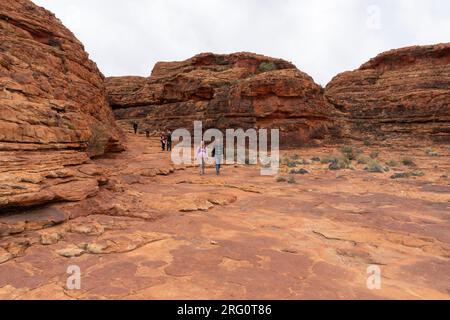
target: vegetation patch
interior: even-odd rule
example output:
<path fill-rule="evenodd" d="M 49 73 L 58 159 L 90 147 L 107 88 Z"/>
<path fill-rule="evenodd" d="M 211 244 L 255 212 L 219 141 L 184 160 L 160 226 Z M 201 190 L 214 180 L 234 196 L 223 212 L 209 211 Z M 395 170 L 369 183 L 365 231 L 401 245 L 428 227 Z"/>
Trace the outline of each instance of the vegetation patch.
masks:
<path fill-rule="evenodd" d="M 307 170 L 303 169 L 293 169 L 288 173 L 298 175 L 302 175 L 309 174 L 309 172 Z"/>
<path fill-rule="evenodd" d="M 400 179 L 405 178 L 418 177 L 422 177 L 426 175 L 421 171 L 414 171 L 412 172 L 404 172 L 396 173 L 390 177 L 392 178 L 390 179 Z"/>
<path fill-rule="evenodd" d="M 276 64 L 273 62 L 262 62 L 259 67 L 259 71 L 262 73 L 276 70 L 277 68 Z"/>
<path fill-rule="evenodd" d="M 372 158 L 364 155 L 360 155 L 357 160 L 358 165 L 359 164 L 363 164 L 366 165 L 373 160 Z"/>
<path fill-rule="evenodd" d="M 342 146 L 340 150 L 343 155 L 347 157 L 348 160 L 353 161 L 351 160 L 356 160 L 359 155 L 362 154 L 362 151 L 351 146 Z"/>
<path fill-rule="evenodd" d="M 376 160 L 375 159 L 371 159 L 367 164 L 366 171 L 373 173 L 383 173 L 385 172 L 385 168 Z"/>
<path fill-rule="evenodd" d="M 343 156 L 340 156 L 332 161 L 329 166 L 329 169 L 333 171 L 335 171 L 345 169 L 350 169 L 351 167 L 351 161 L 347 158 Z"/>

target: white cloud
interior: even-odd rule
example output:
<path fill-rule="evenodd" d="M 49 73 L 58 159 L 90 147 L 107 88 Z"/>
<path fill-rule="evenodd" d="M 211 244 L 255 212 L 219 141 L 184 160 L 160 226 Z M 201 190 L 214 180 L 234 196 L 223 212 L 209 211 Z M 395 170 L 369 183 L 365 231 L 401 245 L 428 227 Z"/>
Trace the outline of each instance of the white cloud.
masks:
<path fill-rule="evenodd" d="M 149 75 L 156 61 L 183 60 L 201 52 L 229 53 L 239 51 L 249 51 L 285 59 L 293 62 L 302 70 L 308 73 L 319 83 L 326 84 L 336 73 L 355 68 L 382 51 L 409 45 L 448 42 L 450 33 L 450 1 L 444 0 L 230 0 L 33 0 L 37 4 L 43 6 L 56 14 L 62 21 L 83 43 L 93 59 L 105 75 Z M 374 11 L 367 8 L 379 8 L 378 27 L 373 28 Z"/>

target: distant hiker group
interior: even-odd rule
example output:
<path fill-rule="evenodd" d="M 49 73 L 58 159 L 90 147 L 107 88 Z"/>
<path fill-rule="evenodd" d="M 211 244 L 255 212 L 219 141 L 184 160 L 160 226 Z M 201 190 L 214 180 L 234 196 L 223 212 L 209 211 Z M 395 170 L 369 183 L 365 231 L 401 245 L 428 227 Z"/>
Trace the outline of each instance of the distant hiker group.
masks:
<path fill-rule="evenodd" d="M 161 147 L 162 151 L 172 151 L 172 133 L 168 130 L 161 132 L 160 137 Z M 138 134 L 139 124 L 136 120 L 131 123 L 135 135 L 137 135 Z M 147 138 L 150 138 L 150 130 L 146 128 L 145 133 Z"/>
<path fill-rule="evenodd" d="M 206 164 L 209 159 L 209 152 L 207 147 L 204 141 L 201 141 L 201 145 L 197 148 L 195 158 L 199 165 L 200 171 L 200 175 L 204 175 L 205 173 Z M 211 154 L 214 159 L 215 163 L 216 174 L 220 175 L 221 168 L 224 151 L 222 141 L 217 141 L 213 144 L 213 148 Z M 161 151 L 172 151 L 172 133 L 168 130 L 164 131 L 161 131 L 160 135 Z M 133 121 L 132 126 L 134 134 L 138 134 L 139 125 L 137 121 Z M 145 133 L 147 138 L 151 137 L 150 136 L 150 130 L 146 128 Z"/>

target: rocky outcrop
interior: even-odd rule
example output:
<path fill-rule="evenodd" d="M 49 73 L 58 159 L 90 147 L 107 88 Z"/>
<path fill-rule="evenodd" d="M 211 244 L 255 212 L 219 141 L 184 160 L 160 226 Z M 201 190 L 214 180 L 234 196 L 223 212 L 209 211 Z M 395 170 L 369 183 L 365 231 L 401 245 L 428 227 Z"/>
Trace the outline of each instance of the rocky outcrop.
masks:
<path fill-rule="evenodd" d="M 161 62 L 156 64 L 150 78 L 130 77 L 115 77 L 106 79 L 106 86 L 111 104 L 118 119 L 129 121 L 140 120 L 141 128 L 156 132 L 163 129 L 193 128 L 193 121 L 202 121 L 204 129 L 213 128 L 223 129 L 276 128 L 281 129 L 281 143 L 287 144 L 305 145 L 316 139 L 324 138 L 333 124 L 332 120 L 334 109 L 324 100 L 322 87 L 314 83 L 313 79 L 288 62 L 250 53 L 239 53 L 228 55 L 204 53 L 182 62 Z"/>
<path fill-rule="evenodd" d="M 345 113 L 347 121 L 344 125 L 347 135 L 355 138 L 372 137 L 376 139 L 394 138 L 417 139 L 431 139 L 437 142 L 450 142 L 450 43 L 431 46 L 418 46 L 389 51 L 381 54 L 363 65 L 357 70 L 340 74 L 327 85 L 325 93 L 328 100 L 341 111 Z"/>
<path fill-rule="evenodd" d="M 74 36 L 53 14 L 27 0 L 2 0 L 0 10 L 0 209 L 12 206 L 30 206 L 50 201 L 79 199 L 92 195 L 97 187 L 95 179 L 84 180 L 66 173 L 65 167 L 86 162 L 90 156 L 97 156 L 109 151 L 123 150 L 120 141 L 121 132 L 114 122 L 114 116 L 108 104 L 105 93 L 104 78 L 95 64 L 89 58 L 82 45 Z"/>

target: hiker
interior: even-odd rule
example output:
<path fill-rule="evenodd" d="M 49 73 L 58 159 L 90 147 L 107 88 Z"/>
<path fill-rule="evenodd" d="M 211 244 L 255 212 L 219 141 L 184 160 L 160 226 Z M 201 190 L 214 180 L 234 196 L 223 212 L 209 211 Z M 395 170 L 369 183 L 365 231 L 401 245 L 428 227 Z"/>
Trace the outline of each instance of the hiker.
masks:
<path fill-rule="evenodd" d="M 150 130 L 148 129 L 146 129 L 145 134 L 146 132 L 146 137 L 149 138 L 150 136 Z"/>
<path fill-rule="evenodd" d="M 204 175 L 205 173 L 205 167 L 206 161 L 208 158 L 208 151 L 204 141 L 201 141 L 201 145 L 197 148 L 196 157 L 200 167 L 200 175 Z"/>
<path fill-rule="evenodd" d="M 221 141 L 217 141 L 212 152 L 212 157 L 214 157 L 216 166 L 216 175 L 220 175 L 221 166 L 223 154 L 223 142 Z"/>
<path fill-rule="evenodd" d="M 162 131 L 161 133 L 160 139 L 161 143 L 162 151 L 165 151 L 166 144 L 165 135 Z"/>
<path fill-rule="evenodd" d="M 167 138 L 167 151 L 172 151 L 172 134 L 169 129 L 166 134 Z"/>
<path fill-rule="evenodd" d="M 134 133 L 137 134 L 138 130 L 138 124 L 135 120 L 133 123 L 133 125 Z"/>

